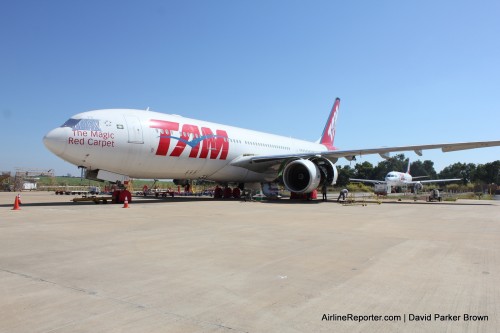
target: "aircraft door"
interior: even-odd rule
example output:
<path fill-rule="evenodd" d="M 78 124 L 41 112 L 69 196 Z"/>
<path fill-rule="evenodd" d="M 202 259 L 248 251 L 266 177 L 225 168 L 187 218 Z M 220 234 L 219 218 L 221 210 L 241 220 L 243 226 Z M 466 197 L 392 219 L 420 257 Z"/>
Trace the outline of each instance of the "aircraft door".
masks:
<path fill-rule="evenodd" d="M 144 143 L 142 127 L 140 121 L 137 117 L 133 116 L 124 116 L 127 124 L 128 136 L 128 143 L 142 144 Z"/>

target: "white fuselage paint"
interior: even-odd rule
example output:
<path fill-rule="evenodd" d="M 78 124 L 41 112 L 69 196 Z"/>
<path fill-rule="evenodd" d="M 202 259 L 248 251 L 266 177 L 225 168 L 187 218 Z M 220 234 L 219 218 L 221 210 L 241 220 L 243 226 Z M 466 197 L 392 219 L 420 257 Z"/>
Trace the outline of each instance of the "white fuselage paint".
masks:
<path fill-rule="evenodd" d="M 411 184 L 412 182 L 412 176 L 409 174 L 395 171 L 391 171 L 386 175 L 385 180 L 388 186 L 406 186 Z"/>
<path fill-rule="evenodd" d="M 85 167 L 90 170 L 95 169 L 105 170 L 134 178 L 183 179 L 208 179 L 221 182 L 256 182 L 273 181 L 278 174 L 265 174 L 253 172 L 241 167 L 229 165 L 232 160 L 242 155 L 275 155 L 327 151 L 323 145 L 301 140 L 203 121 L 149 111 L 126 109 L 107 109 L 86 112 L 75 115 L 62 126 L 51 131 L 44 138 L 45 145 L 54 153 L 63 159 L 75 165 Z M 166 130 L 160 124 L 168 124 L 173 129 L 178 123 L 178 130 Z M 212 132 L 214 136 L 202 138 L 205 131 Z M 184 145 L 178 138 L 187 141 L 193 145 Z"/>

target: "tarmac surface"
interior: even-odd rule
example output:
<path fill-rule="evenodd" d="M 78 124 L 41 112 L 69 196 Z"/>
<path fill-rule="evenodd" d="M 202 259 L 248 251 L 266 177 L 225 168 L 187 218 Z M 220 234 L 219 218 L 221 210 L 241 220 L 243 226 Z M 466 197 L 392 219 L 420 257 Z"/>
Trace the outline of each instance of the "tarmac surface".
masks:
<path fill-rule="evenodd" d="M 217 201 L 212 199 L 160 199 L 134 200 L 127 210 L 121 205 L 68 202 L 73 197 L 34 192 L 21 194 L 21 210 L 12 210 L 15 193 L 0 193 L 0 332 L 302 332 L 500 332 L 500 201 L 462 200 L 452 203 L 399 202 L 369 203 L 365 206 L 339 204 L 334 201 L 291 202 L 287 200 L 272 202 Z"/>

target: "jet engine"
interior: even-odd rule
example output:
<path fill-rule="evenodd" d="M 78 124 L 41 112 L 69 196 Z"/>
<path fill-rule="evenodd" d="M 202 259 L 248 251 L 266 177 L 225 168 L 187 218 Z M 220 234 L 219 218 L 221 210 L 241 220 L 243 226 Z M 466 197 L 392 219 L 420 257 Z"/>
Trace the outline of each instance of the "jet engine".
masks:
<path fill-rule="evenodd" d="M 338 176 L 337 170 L 334 164 L 328 159 L 321 157 L 315 157 L 308 159 L 298 159 L 288 163 L 283 170 L 283 183 L 287 190 L 300 194 L 309 193 L 318 188 L 319 186 L 324 184 L 331 185 L 335 184 Z"/>
<path fill-rule="evenodd" d="M 414 185 L 414 191 L 415 193 L 422 190 L 423 188 L 423 187 L 422 183 L 418 182 L 417 181 Z"/>

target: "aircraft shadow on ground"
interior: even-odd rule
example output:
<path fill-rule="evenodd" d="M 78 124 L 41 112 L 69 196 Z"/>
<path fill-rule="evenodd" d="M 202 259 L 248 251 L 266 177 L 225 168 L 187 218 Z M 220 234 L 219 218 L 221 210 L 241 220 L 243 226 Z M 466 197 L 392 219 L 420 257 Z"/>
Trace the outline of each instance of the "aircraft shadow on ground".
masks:
<path fill-rule="evenodd" d="M 144 204 L 165 203 L 175 203 L 186 202 L 205 201 L 210 200 L 210 198 L 198 197 L 185 197 L 163 198 L 135 198 L 128 205 Z M 67 202 L 63 202 L 59 201 L 55 202 L 36 202 L 30 203 L 25 200 L 19 207 L 35 207 L 68 206 L 77 206 L 88 205 L 92 206 L 99 205 L 123 205 L 123 203 L 101 203 L 97 204 L 92 201 L 73 202 L 70 198 Z M 13 207 L 13 204 L 0 204 L 0 207 Z M 232 199 L 233 201 L 236 199 Z"/>
<path fill-rule="evenodd" d="M 408 205 L 435 205 L 456 206 L 489 206 L 493 205 L 492 203 L 484 202 L 471 203 L 467 202 L 468 203 L 462 202 L 437 202 L 415 201 L 382 201 L 381 204 L 387 204 Z M 374 204 L 379 202 L 373 201 L 364 201 L 369 204 Z"/>
<path fill-rule="evenodd" d="M 287 199 L 275 200 L 262 200 L 264 201 L 250 200 L 246 201 L 242 199 L 216 199 L 208 197 L 190 197 L 144 198 L 143 197 L 137 198 L 135 196 L 129 204 L 130 206 L 148 204 L 166 204 L 194 202 L 230 202 L 251 203 L 274 204 L 318 204 L 322 202 L 319 200 L 313 200 L 309 201 L 303 200 L 291 200 Z M 123 203 L 116 204 L 114 203 L 106 203 L 108 204 L 101 203 L 97 204 L 92 201 L 73 202 L 70 198 L 67 202 L 55 201 L 57 202 L 35 202 L 31 203 L 26 201 L 20 205 L 20 208 L 25 207 L 58 207 L 81 206 L 110 205 L 123 205 Z M 13 207 L 13 204 L 0 204 L 0 207 L 4 207 L 9 208 Z"/>
<path fill-rule="evenodd" d="M 299 200 L 281 199 L 278 199 L 274 200 L 269 200 L 257 201 L 253 200 L 249 202 L 256 202 L 266 204 L 319 204 L 323 202 L 320 200 Z M 245 203 L 244 201 L 241 202 Z"/>
<path fill-rule="evenodd" d="M 246 203 L 256 203 L 280 205 L 299 204 L 307 205 L 312 204 L 319 204 L 324 203 L 322 200 L 292 200 L 288 199 L 268 200 L 259 201 L 253 200 L 246 201 L 242 199 L 216 199 L 204 197 L 196 197 L 152 198 L 144 198 L 134 198 L 130 204 L 130 205 L 155 204 L 181 203 L 190 202 L 239 202 L 243 204 Z M 452 206 L 456 205 L 463 206 L 490 206 L 494 204 L 482 201 L 476 203 L 464 202 L 433 202 L 411 201 L 382 201 L 380 204 L 415 205 L 443 205 Z M 69 200 L 66 202 L 33 202 L 35 203 L 25 202 L 20 205 L 20 207 L 43 207 L 81 206 L 86 205 L 90 206 L 101 205 L 123 205 L 123 203 L 117 204 L 110 203 L 106 204 L 101 203 L 97 204 L 91 201 L 87 202 L 74 202 Z M 325 203 L 335 204 L 357 205 L 362 203 L 369 204 L 379 204 L 377 201 L 372 201 L 368 200 L 364 201 L 356 201 L 352 203 L 337 202 L 336 200 L 329 200 Z M 0 204 L 0 207 L 12 208 L 14 204 Z"/>

